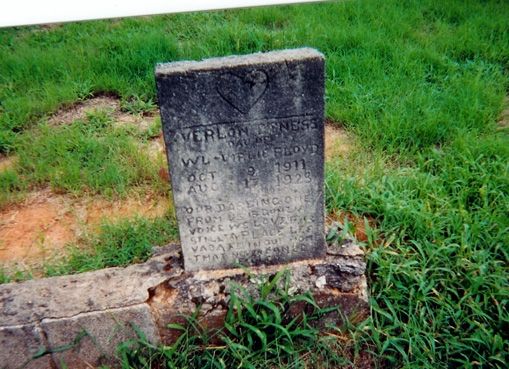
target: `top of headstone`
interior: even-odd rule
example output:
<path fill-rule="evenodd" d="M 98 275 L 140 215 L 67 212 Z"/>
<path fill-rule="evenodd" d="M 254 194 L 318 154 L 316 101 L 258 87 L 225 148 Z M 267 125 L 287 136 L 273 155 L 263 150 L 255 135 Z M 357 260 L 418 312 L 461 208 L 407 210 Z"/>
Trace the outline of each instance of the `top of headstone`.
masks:
<path fill-rule="evenodd" d="M 316 49 L 307 48 L 287 49 L 261 53 L 263 52 L 245 55 L 236 55 L 232 56 L 211 58 L 200 61 L 181 61 L 157 64 L 155 72 L 156 76 L 160 76 L 187 73 L 187 72 L 206 71 L 221 69 L 229 67 L 254 65 L 285 61 L 290 61 L 293 59 L 324 59 L 324 55 Z"/>

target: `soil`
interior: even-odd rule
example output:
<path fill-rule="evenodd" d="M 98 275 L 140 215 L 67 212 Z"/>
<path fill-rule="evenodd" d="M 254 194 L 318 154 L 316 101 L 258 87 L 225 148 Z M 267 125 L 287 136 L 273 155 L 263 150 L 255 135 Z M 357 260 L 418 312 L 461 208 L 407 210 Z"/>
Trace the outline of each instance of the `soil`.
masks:
<path fill-rule="evenodd" d="M 156 217 L 164 215 L 170 209 L 171 204 L 168 196 L 150 194 L 141 196 L 135 193 L 128 198 L 124 199 L 110 200 L 98 197 L 83 197 L 79 198 L 64 194 L 56 194 L 47 189 L 30 193 L 22 203 L 7 207 L 0 211 L 0 260 L 9 264 L 16 263 L 28 266 L 38 265 L 42 261 L 56 255 L 69 243 L 79 244 L 84 235 L 90 232 L 96 232 L 100 224 L 106 220 L 110 222 L 135 216 Z"/>
<path fill-rule="evenodd" d="M 353 231 L 353 235 L 355 239 L 361 242 L 368 242 L 368 237 L 367 233 L 365 219 L 370 227 L 373 228 L 377 225 L 375 219 L 369 216 L 364 217 L 358 216 L 352 213 L 344 211 L 338 211 L 329 215 L 326 220 L 326 224 L 331 224 L 337 222 L 344 224 L 347 219 L 349 223 L 352 227 Z"/>
<path fill-rule="evenodd" d="M 15 156 L 6 156 L 0 155 L 0 172 L 13 168 L 13 167 L 15 163 Z"/>
<path fill-rule="evenodd" d="M 84 234 L 96 231 L 103 220 L 114 221 L 139 215 L 147 217 L 163 216 L 171 206 L 170 196 L 153 195 L 145 189 L 138 191 L 134 190 L 127 198 L 111 200 L 99 197 L 75 197 L 65 194 L 57 194 L 46 189 L 28 193 L 23 202 L 0 209 L 0 262 L 7 264 L 15 263 L 30 266 L 38 265 L 41 261 L 58 253 L 69 243 L 79 244 Z M 117 124 L 128 124 L 137 126 L 142 129 L 148 128 L 159 114 L 157 110 L 147 115 L 134 115 L 121 111 L 120 100 L 110 96 L 99 96 L 61 109 L 47 120 L 52 125 L 69 124 L 75 120 L 86 118 L 87 113 L 97 110 L 107 110 Z M 337 123 L 327 121 L 325 128 L 325 161 L 335 158 L 347 158 L 353 147 L 352 137 Z M 328 223 L 335 221 L 344 222 L 346 217 L 353 224 L 354 236 L 360 241 L 367 242 L 364 219 L 347 212 L 340 212 L 329 217 Z M 156 160 L 164 153 L 164 142 L 161 134 L 148 143 L 149 154 Z M 498 122 L 500 129 L 509 128 L 509 97 L 505 97 L 505 108 Z M 16 156 L 0 156 L 0 172 L 15 167 Z M 164 180 L 169 181 L 168 169 L 164 165 L 159 174 Z M 373 226 L 375 220 L 368 217 L 368 223 Z"/>
<path fill-rule="evenodd" d="M 325 160 L 328 161 L 334 158 L 346 158 L 353 148 L 352 137 L 348 134 L 346 130 L 337 124 L 331 121 L 326 121 L 325 130 L 325 148 L 324 150 Z"/>
<path fill-rule="evenodd" d="M 505 100 L 504 101 L 504 107 L 505 107 L 500 116 L 498 123 L 498 128 L 501 129 L 508 129 L 509 127 L 509 96 L 506 96 Z"/>
<path fill-rule="evenodd" d="M 76 120 L 81 120 L 86 119 L 87 114 L 97 111 L 105 111 L 111 116 L 115 125 L 132 125 L 144 130 L 150 127 L 154 120 L 160 113 L 156 110 L 142 114 L 132 114 L 121 110 L 120 100 L 115 97 L 105 95 L 103 96 L 97 96 L 87 100 L 79 102 L 67 107 L 64 107 L 59 110 L 48 119 L 48 123 L 54 125 L 69 124 Z"/>
<path fill-rule="evenodd" d="M 67 244 L 79 244 L 85 234 L 96 231 L 103 220 L 115 221 L 136 216 L 155 217 L 164 215 L 172 205 L 170 197 L 154 194 L 145 189 L 134 190 L 126 198 L 114 200 L 91 196 L 77 197 L 67 194 L 58 194 L 46 189 L 29 192 L 23 202 L 8 206 L 0 210 L 0 260 L 4 265 L 15 264 L 31 267 L 37 266 L 46 259 L 62 253 Z M 121 111 L 119 99 L 109 96 L 98 96 L 62 109 L 48 119 L 49 125 L 69 124 L 75 120 L 86 118 L 87 113 L 97 110 L 106 110 L 113 117 L 115 124 L 131 124 L 143 129 L 147 129 L 159 113 L 155 111 L 147 115 L 133 115 Z M 345 130 L 328 121 L 325 128 L 325 157 L 327 161 L 335 157 L 345 157 L 352 147 L 351 139 Z M 161 134 L 148 142 L 149 155 L 158 161 L 164 153 L 164 142 Z M 14 167 L 15 157 L 0 157 L 0 171 Z M 167 166 L 163 165 L 159 174 L 164 180 L 169 181 Z"/>

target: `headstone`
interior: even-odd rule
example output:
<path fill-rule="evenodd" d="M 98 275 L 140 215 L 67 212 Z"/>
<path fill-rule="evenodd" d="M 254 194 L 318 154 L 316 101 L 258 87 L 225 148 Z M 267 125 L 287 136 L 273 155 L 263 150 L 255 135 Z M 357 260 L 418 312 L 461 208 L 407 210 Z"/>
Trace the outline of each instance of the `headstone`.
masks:
<path fill-rule="evenodd" d="M 313 49 L 299 49 L 211 59 L 198 62 L 188 61 L 160 64 L 156 68 L 156 79 L 174 200 L 179 227 L 185 267 L 188 271 L 286 263 L 293 261 L 325 256 L 323 179 L 324 171 L 323 147 L 324 81 L 324 59 L 322 54 Z"/>

